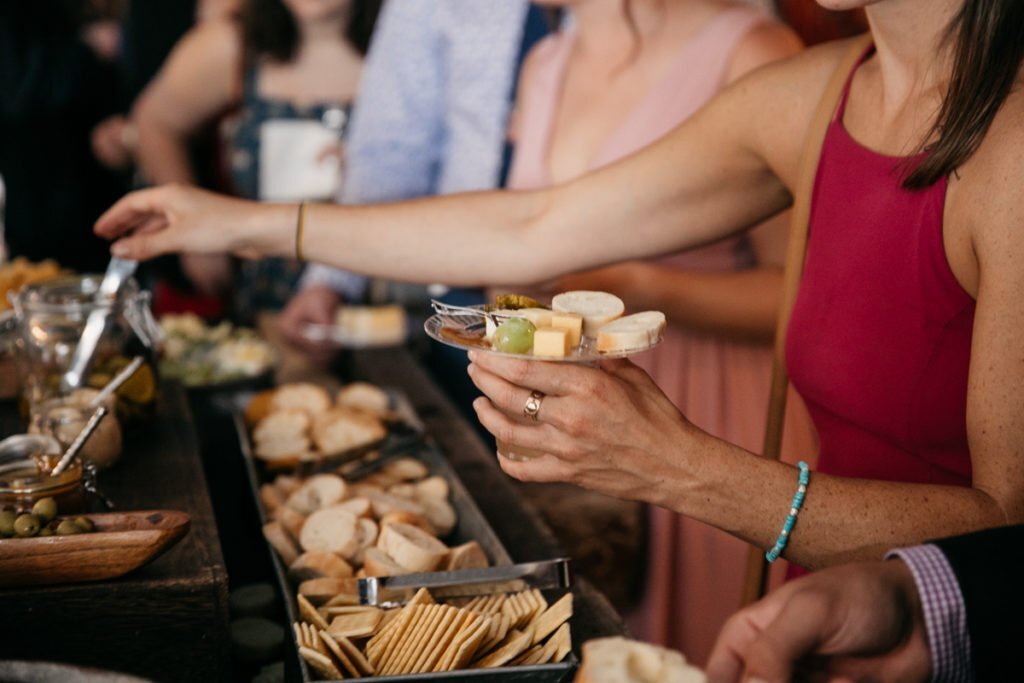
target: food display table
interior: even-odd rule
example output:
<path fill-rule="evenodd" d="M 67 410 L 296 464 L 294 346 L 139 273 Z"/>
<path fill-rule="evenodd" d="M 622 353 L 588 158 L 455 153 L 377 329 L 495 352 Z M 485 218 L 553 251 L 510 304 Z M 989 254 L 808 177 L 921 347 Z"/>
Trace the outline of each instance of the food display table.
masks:
<path fill-rule="evenodd" d="M 118 671 L 158 680 L 230 680 L 230 664 L 228 641 L 228 580 L 192 420 L 182 388 L 169 382 L 162 387 L 156 419 L 127 433 L 122 459 L 110 470 L 99 474 L 99 489 L 121 509 L 175 509 L 191 516 L 191 529 L 179 543 L 149 565 L 118 579 L 100 582 L 0 590 L 0 659 L 49 660 Z M 6 434 L 21 431 L 22 425 L 13 402 L 0 403 L 0 428 Z"/>
<path fill-rule="evenodd" d="M 382 386 L 394 387 L 403 391 L 426 426 L 426 431 L 437 443 L 515 562 L 523 562 L 564 556 L 565 552 L 546 525 L 532 508 L 522 498 L 497 464 L 494 452 L 486 446 L 475 430 L 458 412 L 407 349 L 347 352 L 343 365 L 346 379 L 367 381 Z M 592 638 L 625 634 L 625 624 L 603 595 L 585 580 L 577 577 L 575 588 L 574 616 L 571 623 L 574 647 Z"/>

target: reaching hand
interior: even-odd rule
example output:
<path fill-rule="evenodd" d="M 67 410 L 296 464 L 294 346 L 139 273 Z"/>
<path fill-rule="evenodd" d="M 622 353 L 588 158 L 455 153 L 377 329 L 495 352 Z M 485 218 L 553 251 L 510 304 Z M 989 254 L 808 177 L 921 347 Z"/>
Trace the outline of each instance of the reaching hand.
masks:
<path fill-rule="evenodd" d="M 323 363 L 329 360 L 335 353 L 335 347 L 328 341 L 319 342 L 310 340 L 304 333 L 304 329 L 308 324 L 331 325 L 334 321 L 336 312 L 341 302 L 340 296 L 331 288 L 323 285 L 313 285 L 302 289 L 291 299 L 281 314 L 278 324 L 285 339 L 297 348 L 301 350 L 315 362 Z"/>
<path fill-rule="evenodd" d="M 921 605 L 910 570 L 901 560 L 846 565 L 825 570 L 786 585 L 730 618 L 719 636 L 707 667 L 709 681 L 720 683 L 744 681 L 785 682 L 792 680 L 835 681 L 925 681 L 931 677 L 931 662 Z"/>
<path fill-rule="evenodd" d="M 287 207 L 253 203 L 219 195 L 192 187 L 169 185 L 129 193 L 100 217 L 95 226 L 95 232 L 102 237 L 118 240 L 112 245 L 112 253 L 118 257 L 136 260 L 146 260 L 168 253 L 233 253 L 240 256 L 251 256 L 274 253 L 270 231 L 261 229 L 262 222 L 257 219 L 261 212 Z"/>

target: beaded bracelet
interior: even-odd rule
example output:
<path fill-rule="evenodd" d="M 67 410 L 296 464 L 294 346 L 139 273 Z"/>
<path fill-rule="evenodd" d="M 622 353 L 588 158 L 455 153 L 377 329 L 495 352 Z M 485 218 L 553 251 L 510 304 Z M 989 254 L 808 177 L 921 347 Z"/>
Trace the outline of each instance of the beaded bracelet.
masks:
<path fill-rule="evenodd" d="M 795 525 L 798 514 L 803 504 L 809 481 L 809 467 L 806 462 L 801 461 L 796 465 L 799 469 L 798 487 L 792 501 L 791 507 L 780 534 L 772 549 L 765 554 L 766 560 L 771 563 L 778 559 L 787 545 L 788 540 Z"/>

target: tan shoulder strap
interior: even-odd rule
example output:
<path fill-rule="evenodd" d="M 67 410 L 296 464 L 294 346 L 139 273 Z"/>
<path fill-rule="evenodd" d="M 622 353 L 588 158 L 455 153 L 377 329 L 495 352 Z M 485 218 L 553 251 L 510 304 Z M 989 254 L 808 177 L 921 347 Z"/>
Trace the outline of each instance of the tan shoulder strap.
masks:
<path fill-rule="evenodd" d="M 848 50 L 838 65 L 825 88 L 809 127 L 802 151 L 796 183 L 794 187 L 790 234 L 788 243 L 781 302 L 775 337 L 772 376 L 765 435 L 762 453 L 764 457 L 778 460 L 780 455 L 788 387 L 788 377 L 785 366 L 785 351 L 787 330 L 802 276 L 807 246 L 812 194 L 824 138 L 850 73 L 871 43 L 871 34 L 865 34 L 852 40 Z M 760 598 L 764 594 L 766 573 L 763 549 L 752 546 L 749 553 L 742 605 L 748 604 Z"/>

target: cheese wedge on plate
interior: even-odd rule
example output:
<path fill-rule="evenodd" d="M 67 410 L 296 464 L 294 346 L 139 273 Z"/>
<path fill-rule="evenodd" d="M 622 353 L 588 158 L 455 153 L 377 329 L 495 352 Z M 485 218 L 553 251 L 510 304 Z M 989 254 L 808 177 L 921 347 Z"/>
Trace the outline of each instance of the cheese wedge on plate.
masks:
<path fill-rule="evenodd" d="M 592 338 L 596 337 L 600 328 L 623 315 L 625 308 L 623 301 L 616 296 L 605 292 L 589 291 L 570 291 L 555 296 L 552 300 L 552 310 L 557 313 L 574 313 L 580 315 L 583 319 L 583 335 Z"/>
<path fill-rule="evenodd" d="M 665 315 L 658 311 L 645 311 L 620 318 L 601 327 L 597 334 L 597 348 L 600 353 L 620 352 L 645 349 L 656 343 L 663 333 L 666 323 Z"/>

